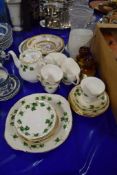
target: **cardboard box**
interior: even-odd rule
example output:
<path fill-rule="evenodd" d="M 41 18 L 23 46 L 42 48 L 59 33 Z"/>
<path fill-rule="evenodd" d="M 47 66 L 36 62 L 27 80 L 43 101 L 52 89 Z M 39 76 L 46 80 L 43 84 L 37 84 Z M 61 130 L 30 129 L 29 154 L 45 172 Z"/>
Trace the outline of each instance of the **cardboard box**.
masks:
<path fill-rule="evenodd" d="M 104 31 L 105 33 L 110 32 L 113 34 L 116 43 L 117 39 L 117 24 L 97 24 L 93 40 L 91 45 L 91 49 L 93 54 L 96 59 L 97 65 L 98 66 L 99 74 L 100 78 L 105 82 L 107 89 L 108 94 L 109 94 L 111 105 L 116 121 L 117 121 L 117 49 L 113 48 L 113 46 L 111 49 L 112 40 L 111 42 L 111 38 L 109 42 L 105 39 Z M 116 47 L 117 48 L 117 45 L 115 45 Z"/>

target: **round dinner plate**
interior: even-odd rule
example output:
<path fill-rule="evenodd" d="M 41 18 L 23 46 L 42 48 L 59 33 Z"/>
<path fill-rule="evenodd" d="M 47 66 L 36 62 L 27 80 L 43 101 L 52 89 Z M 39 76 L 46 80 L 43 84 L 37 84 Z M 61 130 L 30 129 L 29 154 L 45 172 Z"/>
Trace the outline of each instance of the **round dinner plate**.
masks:
<path fill-rule="evenodd" d="M 68 137 L 72 127 L 72 115 L 70 107 L 68 101 L 63 97 L 59 95 L 42 93 L 38 94 L 37 92 L 37 94 L 33 94 L 25 97 L 21 99 L 16 103 L 13 106 L 9 112 L 6 120 L 5 131 L 4 135 L 7 142 L 12 148 L 16 150 L 20 150 L 26 152 L 36 153 L 40 153 L 52 150 L 61 145 Z M 18 135 L 16 129 L 14 125 L 15 116 L 19 108 L 23 105 L 28 101 L 34 101 L 37 100 L 42 100 L 46 102 L 49 102 L 54 108 L 58 117 L 59 123 L 55 131 L 51 137 L 38 143 L 39 144 L 28 144 L 23 138 Z"/>
<path fill-rule="evenodd" d="M 56 122 L 56 114 L 54 108 L 48 103 L 44 101 L 40 100 L 41 101 L 34 101 L 26 103 L 20 107 L 18 111 L 15 116 L 15 122 L 14 124 L 17 130 L 18 134 L 28 140 L 32 140 L 41 139 L 48 135 L 54 129 Z"/>

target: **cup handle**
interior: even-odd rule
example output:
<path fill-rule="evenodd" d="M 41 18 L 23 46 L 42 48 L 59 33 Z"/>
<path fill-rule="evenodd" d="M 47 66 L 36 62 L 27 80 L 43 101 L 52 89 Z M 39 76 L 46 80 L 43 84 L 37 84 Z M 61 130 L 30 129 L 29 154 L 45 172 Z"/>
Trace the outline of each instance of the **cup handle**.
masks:
<path fill-rule="evenodd" d="M 76 82 L 72 82 L 72 84 L 77 85 L 79 84 L 79 76 L 76 76 Z"/>
<path fill-rule="evenodd" d="M 41 82 L 42 81 L 41 76 L 40 74 L 37 74 L 37 79 Z"/>

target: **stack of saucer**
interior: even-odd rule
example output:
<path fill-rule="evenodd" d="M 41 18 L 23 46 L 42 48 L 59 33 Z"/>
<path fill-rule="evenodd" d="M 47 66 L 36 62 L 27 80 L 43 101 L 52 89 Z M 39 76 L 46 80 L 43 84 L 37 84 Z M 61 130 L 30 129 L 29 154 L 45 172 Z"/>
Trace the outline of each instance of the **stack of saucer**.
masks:
<path fill-rule="evenodd" d="M 57 147 L 63 143 L 67 138 L 68 137 L 72 127 L 72 115 L 70 107 L 68 101 L 63 97 L 59 95 L 53 94 L 42 93 L 38 93 L 36 94 L 32 94 L 21 99 L 16 103 L 13 106 L 9 112 L 6 120 L 5 133 L 5 138 L 7 142 L 13 149 L 22 151 L 35 153 L 44 152 L 51 150 Z"/>
<path fill-rule="evenodd" d="M 53 107 L 49 103 L 39 100 L 41 101 L 28 102 L 30 103 L 25 103 L 25 105 L 22 105 L 18 111 L 15 117 L 15 121 L 14 124 L 16 128 L 18 135 L 24 139 L 27 144 L 29 143 L 34 145 L 39 143 L 39 142 L 49 138 L 54 132 L 56 128 L 57 122 L 57 118 L 56 113 Z"/>
<path fill-rule="evenodd" d="M 10 47 L 13 41 L 12 30 L 11 26 L 9 24 L 5 23 L 0 23 L 0 49 L 3 50 L 4 50 Z"/>
<path fill-rule="evenodd" d="M 104 85 L 103 88 L 100 83 L 101 82 L 102 84 L 102 81 L 94 77 L 87 77 L 81 81 L 81 84 L 73 88 L 70 93 L 68 98 L 72 108 L 77 114 L 89 117 L 94 117 L 99 115 L 105 112 L 107 109 L 109 105 L 109 98 L 106 92 L 105 93 L 105 89 Z M 99 80 L 100 81 L 99 84 L 98 84 L 95 82 Z M 99 94 L 93 94 L 96 92 L 96 88 L 98 93 Z M 95 86 L 92 86 L 91 88 L 92 83 Z M 89 84 L 86 82 L 90 82 Z M 87 88 L 89 88 L 90 86 L 90 89 Z"/>

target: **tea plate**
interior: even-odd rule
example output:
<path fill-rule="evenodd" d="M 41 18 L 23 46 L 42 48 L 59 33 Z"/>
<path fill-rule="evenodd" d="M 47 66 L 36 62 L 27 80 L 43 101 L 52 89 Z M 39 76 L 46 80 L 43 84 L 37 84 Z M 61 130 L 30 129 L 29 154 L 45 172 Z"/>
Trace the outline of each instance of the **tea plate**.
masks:
<path fill-rule="evenodd" d="M 16 103 L 14 105 L 9 112 L 6 120 L 5 131 L 5 135 L 4 135 L 7 142 L 13 149 L 19 150 L 27 152 L 38 153 L 49 151 L 54 149 L 61 145 L 68 137 L 70 133 L 72 126 L 72 115 L 70 107 L 68 101 L 63 97 L 59 95 L 42 93 L 39 94 L 33 94 L 25 97 L 21 99 Z M 28 101 L 36 101 L 42 100 L 46 102 L 49 102 L 54 108 L 58 117 L 59 123 L 55 131 L 52 136 L 48 139 L 40 142 L 37 144 L 32 144 L 25 142 L 23 138 L 18 136 L 16 129 L 14 125 L 15 116 L 19 108 L 23 105 Z"/>
<path fill-rule="evenodd" d="M 12 98 L 19 92 L 21 85 L 20 81 L 16 76 L 12 75 L 10 75 L 9 79 L 10 83 L 8 87 L 8 89 L 6 89 L 2 92 L 0 94 L 0 101 L 5 101 Z"/>
<path fill-rule="evenodd" d="M 23 137 L 28 140 L 32 140 L 41 139 L 48 135 L 54 128 L 56 121 L 56 114 L 54 108 L 48 103 L 44 101 L 40 100 L 41 101 L 34 101 L 26 103 L 20 107 L 18 111 L 15 116 L 15 122 L 14 124 L 17 130 L 18 134 L 22 136 Z"/>

